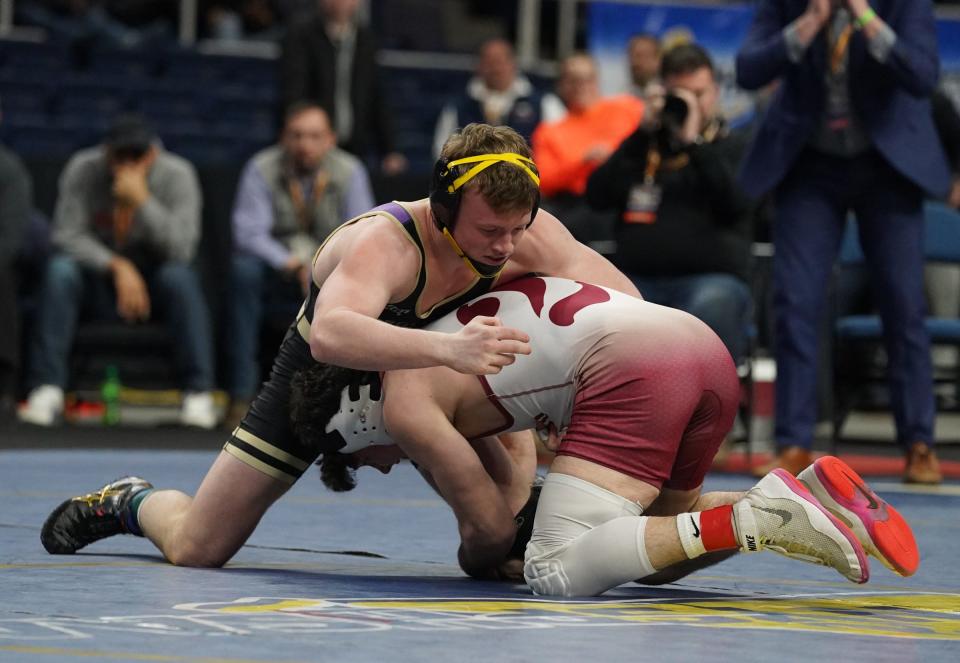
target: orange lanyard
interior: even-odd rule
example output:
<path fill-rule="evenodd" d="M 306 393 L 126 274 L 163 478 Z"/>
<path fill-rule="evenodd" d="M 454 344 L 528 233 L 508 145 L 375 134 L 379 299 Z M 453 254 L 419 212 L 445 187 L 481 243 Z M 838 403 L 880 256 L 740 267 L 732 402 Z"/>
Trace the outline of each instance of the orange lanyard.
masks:
<path fill-rule="evenodd" d="M 832 73 L 836 74 L 840 69 L 849 46 L 849 42 L 853 32 L 853 23 L 848 23 L 835 38 L 830 56 L 830 68 Z"/>
<path fill-rule="evenodd" d="M 661 164 L 661 155 L 653 146 L 648 151 L 647 160 L 644 177 L 645 184 L 649 184 L 653 183 L 655 175 Z"/>
<path fill-rule="evenodd" d="M 288 183 L 288 188 L 295 210 L 296 214 L 302 230 L 309 231 L 312 224 L 309 211 L 307 208 L 307 201 L 304 195 L 302 186 L 297 178 L 293 176 Z M 310 201 L 314 204 L 322 198 L 329 180 L 329 176 L 325 169 L 317 172 L 314 180 L 314 184 Z"/>

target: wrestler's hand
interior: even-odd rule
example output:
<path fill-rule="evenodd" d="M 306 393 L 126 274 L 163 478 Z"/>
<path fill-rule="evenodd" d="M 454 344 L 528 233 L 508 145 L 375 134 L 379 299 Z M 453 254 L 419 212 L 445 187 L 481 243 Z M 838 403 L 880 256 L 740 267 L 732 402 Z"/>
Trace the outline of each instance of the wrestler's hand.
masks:
<path fill-rule="evenodd" d="M 523 571 L 524 559 L 510 558 L 498 565 L 493 571 L 493 579 L 501 581 L 520 583 L 524 583 Z"/>
<path fill-rule="evenodd" d="M 518 330 L 503 326 L 496 317 L 476 316 L 464 328 L 454 334 L 449 335 L 448 358 L 443 364 L 459 372 L 467 374 L 497 374 L 504 366 L 514 363 L 516 354 L 531 354 L 528 335 Z"/>
<path fill-rule="evenodd" d="M 113 276 L 117 300 L 117 311 L 119 316 L 127 322 L 134 322 L 148 319 L 150 314 L 150 300 L 148 290 L 141 274 L 134 264 L 125 258 L 117 256 L 112 259 L 109 266 Z"/>

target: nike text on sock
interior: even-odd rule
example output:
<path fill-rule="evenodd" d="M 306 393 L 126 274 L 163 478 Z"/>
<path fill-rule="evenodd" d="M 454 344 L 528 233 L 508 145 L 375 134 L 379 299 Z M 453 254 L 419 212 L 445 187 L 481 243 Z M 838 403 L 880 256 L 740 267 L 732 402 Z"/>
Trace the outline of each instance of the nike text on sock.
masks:
<path fill-rule="evenodd" d="M 681 543 L 688 558 L 693 559 L 705 553 L 720 550 L 734 549 L 738 547 L 737 539 L 734 530 L 732 516 L 733 510 L 732 505 L 727 505 L 700 512 L 678 514 L 677 519 L 677 527 Z"/>
<path fill-rule="evenodd" d="M 738 546 L 742 552 L 757 552 L 762 549 L 759 532 L 759 526 L 752 507 L 745 498 L 733 505 L 735 536 Z"/>

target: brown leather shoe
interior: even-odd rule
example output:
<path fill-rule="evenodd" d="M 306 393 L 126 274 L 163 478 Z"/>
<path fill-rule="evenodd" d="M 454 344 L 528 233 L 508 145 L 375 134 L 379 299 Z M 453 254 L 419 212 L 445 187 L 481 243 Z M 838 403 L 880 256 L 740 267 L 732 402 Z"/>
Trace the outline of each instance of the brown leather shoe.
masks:
<path fill-rule="evenodd" d="M 752 474 L 757 477 L 762 477 L 775 469 L 781 468 L 786 470 L 795 476 L 811 464 L 813 459 L 810 450 L 804 447 L 796 446 L 788 446 L 780 448 L 779 453 L 771 462 L 757 467 L 752 470 Z"/>
<path fill-rule="evenodd" d="M 942 483 L 942 475 L 937 457 L 933 449 L 926 442 L 914 442 L 907 451 L 903 482 L 910 483 L 936 485 Z"/>

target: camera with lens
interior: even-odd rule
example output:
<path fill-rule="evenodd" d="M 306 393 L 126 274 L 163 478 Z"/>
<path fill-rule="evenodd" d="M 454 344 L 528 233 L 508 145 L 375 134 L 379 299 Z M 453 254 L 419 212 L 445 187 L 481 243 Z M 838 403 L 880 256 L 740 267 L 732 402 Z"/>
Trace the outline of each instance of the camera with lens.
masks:
<path fill-rule="evenodd" d="M 658 145 L 662 152 L 672 154 L 680 152 L 686 144 L 682 139 L 683 127 L 690 110 L 687 102 L 679 96 L 669 93 L 664 96 L 663 107 L 660 114 L 659 126 L 655 134 Z"/>

